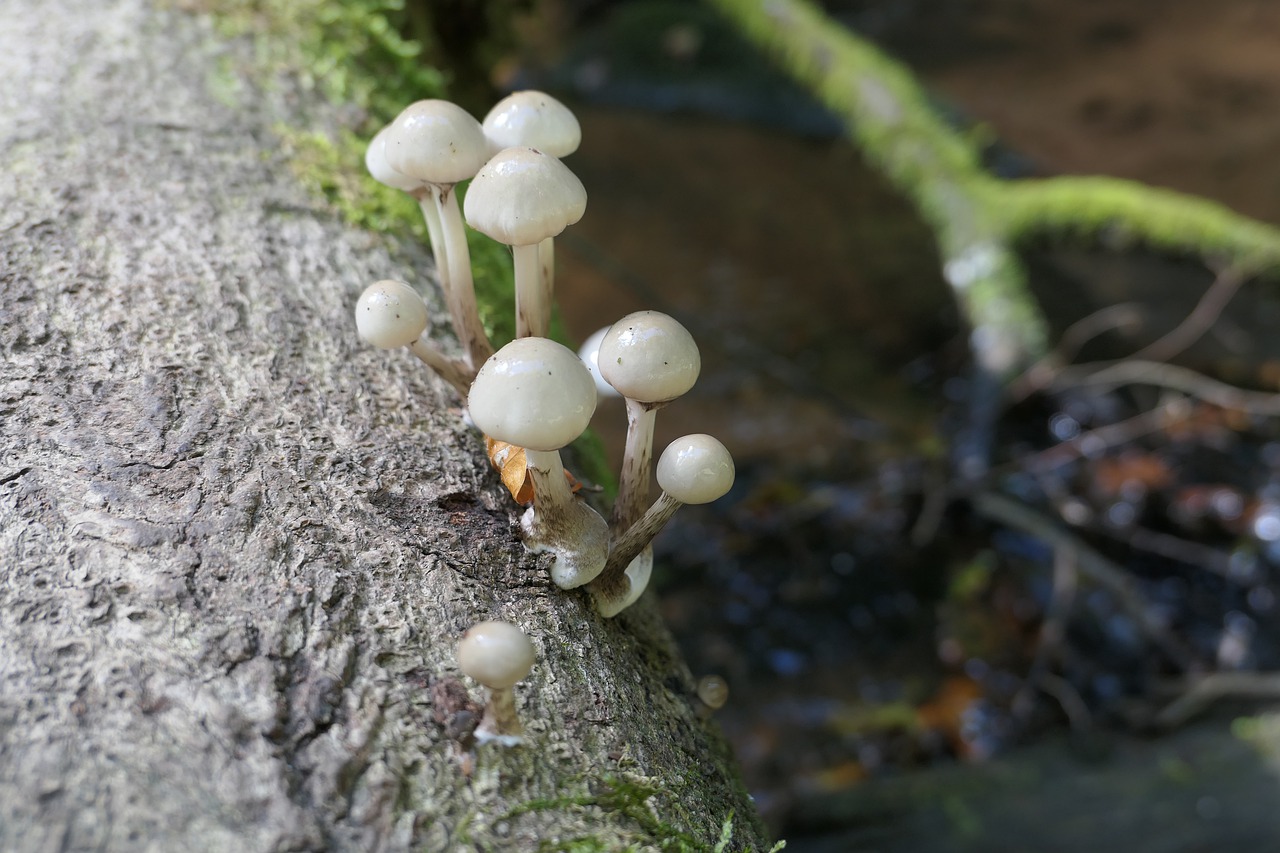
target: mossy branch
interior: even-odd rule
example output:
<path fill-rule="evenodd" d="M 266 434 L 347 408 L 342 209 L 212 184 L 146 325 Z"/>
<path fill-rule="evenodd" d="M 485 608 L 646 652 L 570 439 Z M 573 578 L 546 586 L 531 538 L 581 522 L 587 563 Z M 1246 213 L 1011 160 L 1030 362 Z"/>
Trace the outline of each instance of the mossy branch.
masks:
<path fill-rule="evenodd" d="M 1258 272 L 1280 268 L 1280 230 L 1237 213 L 1212 201 L 1121 179 L 1101 177 L 1062 177 L 1048 179 L 1005 182 L 1000 186 L 1001 215 L 1012 238 L 1037 233 L 1064 233 L 1095 237 L 1104 232 L 1112 242 L 1137 242 L 1170 252 L 1193 254 L 1239 268 Z"/>
<path fill-rule="evenodd" d="M 910 70 L 829 18 L 805 0 L 710 0 L 741 32 L 778 58 L 782 67 L 847 124 L 849 135 L 867 157 L 914 205 L 935 233 L 945 276 L 972 328 L 974 352 L 980 366 L 1004 376 L 1030 359 L 1043 356 L 1047 348 L 1046 321 L 1025 285 L 1025 272 L 1015 250 L 1019 239 L 1033 233 L 1115 234 L 1168 251 L 1184 253 L 1259 272 L 1280 267 L 1280 230 L 1237 214 L 1205 199 L 1104 177 L 1067 177 L 1044 180 L 1000 180 L 983 170 L 979 151 L 966 134 L 943 121 Z"/>

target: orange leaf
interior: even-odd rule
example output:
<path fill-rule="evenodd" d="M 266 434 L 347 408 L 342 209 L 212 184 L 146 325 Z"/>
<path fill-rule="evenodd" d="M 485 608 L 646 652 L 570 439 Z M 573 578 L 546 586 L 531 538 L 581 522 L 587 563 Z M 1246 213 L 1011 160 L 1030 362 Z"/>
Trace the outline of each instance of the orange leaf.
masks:
<path fill-rule="evenodd" d="M 518 504 L 526 506 L 535 501 L 535 494 L 532 478 L 528 472 L 526 454 L 523 448 L 485 436 L 487 453 L 493 467 L 499 472 L 501 480 Z M 577 493 L 583 485 L 567 470 L 564 472 L 573 493 Z"/>

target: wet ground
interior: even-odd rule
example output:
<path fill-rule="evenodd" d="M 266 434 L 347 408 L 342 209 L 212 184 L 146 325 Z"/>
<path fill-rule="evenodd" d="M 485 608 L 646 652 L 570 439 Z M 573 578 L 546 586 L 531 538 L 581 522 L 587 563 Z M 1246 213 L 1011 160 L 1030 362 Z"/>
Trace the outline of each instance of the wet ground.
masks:
<path fill-rule="evenodd" d="M 569 161 L 590 191 L 588 215 L 562 240 L 559 298 L 569 330 L 580 338 L 635 308 L 663 309 L 687 323 L 704 351 L 704 376 L 693 392 L 659 413 L 657 447 L 683 432 L 713 432 L 739 458 L 739 486 L 712 508 L 687 508 L 661 541 L 660 601 L 695 671 L 725 676 L 732 698 L 719 715 L 766 817 L 794 840 L 870 819 L 835 803 L 842 792 L 866 802 L 914 773 L 1013 760 L 1045 743 L 1082 756 L 1124 753 L 1131 734 L 1179 729 L 1189 716 L 1166 716 L 1189 677 L 1280 667 L 1280 429 L 1274 397 L 1233 398 L 1222 406 L 1145 387 L 1023 386 L 1001 418 L 993 473 L 974 488 L 954 490 L 945 456 L 965 399 L 964 341 L 925 229 L 827 124 L 686 6 L 648 3 L 589 15 L 554 77 L 578 96 L 584 147 Z M 1255 0 L 1135 0 L 1125 4 L 1023 0 L 926 3 L 834 2 L 835 11 L 913 64 L 933 88 L 973 120 L 989 124 L 1009 149 L 1001 164 L 1010 171 L 1106 173 L 1204 194 L 1249 214 L 1280 223 L 1279 5 Z M 1272 329 L 1280 317 L 1273 299 L 1189 261 L 1049 241 L 1025 250 L 1058 332 L 1101 307 L 1125 302 L 1130 322 L 1080 357 L 1133 353 L 1180 325 L 1196 346 L 1164 347 L 1181 364 L 1268 391 L 1280 387 Z M 1167 850 L 1242 849 L 1274 827 L 1267 811 L 1252 808 L 1236 841 L 1209 847 L 1213 827 L 1194 836 L 1172 822 Z M 752 125 L 706 116 L 707 109 L 761 117 L 733 80 L 791 106 L 788 115 Z M 597 428 L 618 455 L 624 424 L 621 406 L 602 405 Z M 1183 323 L 1210 286 L 1223 302 L 1195 329 Z M 912 849 L 905 833 L 887 832 L 874 849 Z M 917 849 L 1007 849 L 979 832 L 971 844 Z M 893 813 L 910 825 L 914 801 L 904 798 Z M 1167 758 L 1146 757 L 1147 765 L 1176 774 Z M 956 829 L 964 814 L 936 818 Z"/>

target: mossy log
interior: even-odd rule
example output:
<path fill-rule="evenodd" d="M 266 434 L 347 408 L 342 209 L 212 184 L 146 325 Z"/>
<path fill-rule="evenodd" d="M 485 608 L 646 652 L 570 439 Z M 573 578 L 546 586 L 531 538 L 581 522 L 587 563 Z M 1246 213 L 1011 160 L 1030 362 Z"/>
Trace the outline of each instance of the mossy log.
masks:
<path fill-rule="evenodd" d="M 422 283 L 430 262 L 420 247 L 349 227 L 295 183 L 272 128 L 323 123 L 332 108 L 284 80 L 252 80 L 250 46 L 222 41 L 207 20 L 133 0 L 11 0 L 0 7 L 0 467 L 0 850 L 344 850 L 712 849 L 733 813 L 732 849 L 759 849 L 764 835 L 715 726 L 699 716 L 692 679 L 649 601 L 611 622 L 596 618 L 584 593 L 563 593 L 519 542 L 516 509 L 487 467 L 480 439 L 460 418 L 458 399 L 407 355 L 364 348 L 354 335 L 350 310 L 365 283 L 393 275 Z M 515 694 L 529 737 L 524 748 L 466 747 L 480 692 L 457 675 L 453 646 L 468 624 L 495 617 L 522 625 L 534 640 L 539 662 Z"/>

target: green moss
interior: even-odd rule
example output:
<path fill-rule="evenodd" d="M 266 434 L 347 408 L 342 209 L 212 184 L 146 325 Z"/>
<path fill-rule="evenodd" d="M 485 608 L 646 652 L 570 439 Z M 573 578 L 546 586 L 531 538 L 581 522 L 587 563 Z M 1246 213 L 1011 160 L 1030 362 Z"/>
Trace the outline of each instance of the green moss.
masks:
<path fill-rule="evenodd" d="M 303 84 L 318 89 L 330 102 L 360 107 L 366 120 L 380 125 L 395 115 L 405 104 L 417 99 L 443 96 L 444 85 L 441 73 L 423 62 L 422 44 L 401 36 L 408 19 L 403 0 L 208 0 L 202 8 L 212 14 L 220 30 L 229 37 L 253 36 L 258 61 L 270 70 L 299 77 Z"/>
<path fill-rule="evenodd" d="M 540 849 L 582 851 L 655 849 L 672 853 L 720 853 L 732 849 L 733 823 L 732 812 L 726 817 L 714 842 L 699 838 L 659 818 L 650 801 L 664 793 L 663 801 L 667 804 L 679 803 L 679 794 L 662 791 L 635 777 L 620 776 L 605 776 L 595 785 L 596 793 L 531 800 L 511 810 L 504 819 L 513 819 L 523 814 L 544 811 L 599 809 L 629 822 L 634 828 L 635 837 L 626 847 L 618 848 L 616 841 L 607 846 L 601 838 L 590 836 L 545 843 Z M 785 842 L 778 842 L 768 852 L 775 853 L 785 847 Z"/>
<path fill-rule="evenodd" d="M 1120 179 L 1093 177 L 1073 177 L 1018 181 L 1005 185 L 999 197 L 1012 236 L 1051 233 L 1083 236 L 1094 240 L 1105 233 L 1109 243 L 1136 243 L 1171 252 L 1226 257 L 1245 270 L 1262 270 L 1280 267 L 1280 230 L 1236 213 L 1213 201 Z"/>

